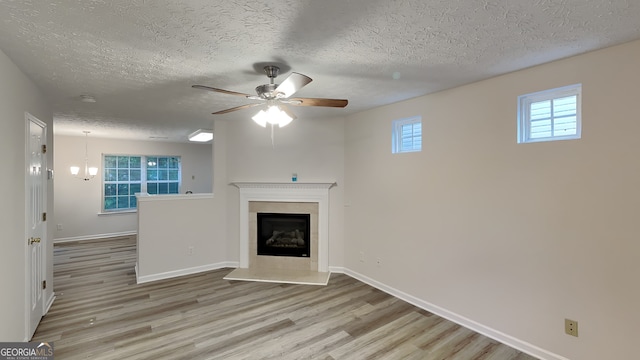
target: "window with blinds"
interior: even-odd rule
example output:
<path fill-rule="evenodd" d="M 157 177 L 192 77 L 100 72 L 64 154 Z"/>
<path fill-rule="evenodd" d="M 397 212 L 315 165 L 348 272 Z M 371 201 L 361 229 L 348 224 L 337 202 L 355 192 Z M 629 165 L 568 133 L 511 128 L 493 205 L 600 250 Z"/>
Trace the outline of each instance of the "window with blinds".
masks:
<path fill-rule="evenodd" d="M 421 151 L 422 145 L 422 131 L 421 116 L 416 116 L 411 118 L 401 119 L 393 121 L 392 134 L 392 153 L 416 152 Z"/>
<path fill-rule="evenodd" d="M 577 84 L 524 95 L 518 97 L 518 143 L 524 143 L 545 141 L 579 139 L 581 135 L 580 103 L 581 99 L 581 84 Z"/>

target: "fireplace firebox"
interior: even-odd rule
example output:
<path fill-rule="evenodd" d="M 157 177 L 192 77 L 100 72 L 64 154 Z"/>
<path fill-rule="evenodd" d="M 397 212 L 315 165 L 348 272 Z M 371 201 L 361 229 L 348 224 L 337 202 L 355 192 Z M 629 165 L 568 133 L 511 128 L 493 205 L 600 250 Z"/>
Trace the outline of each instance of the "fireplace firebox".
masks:
<path fill-rule="evenodd" d="M 264 213 L 257 212 L 257 255 L 268 256 L 309 257 L 310 257 L 310 214 Z"/>

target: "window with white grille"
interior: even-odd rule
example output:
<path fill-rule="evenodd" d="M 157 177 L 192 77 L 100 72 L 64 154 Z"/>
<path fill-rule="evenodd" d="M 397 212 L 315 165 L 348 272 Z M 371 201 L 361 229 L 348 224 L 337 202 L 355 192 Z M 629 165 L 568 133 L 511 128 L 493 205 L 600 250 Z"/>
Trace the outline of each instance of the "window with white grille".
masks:
<path fill-rule="evenodd" d="M 577 139 L 581 138 L 581 84 L 576 84 L 559 88 L 519 96 L 518 101 L 518 143 L 523 143 L 547 141 Z"/>
<path fill-rule="evenodd" d="M 409 118 L 401 119 L 393 121 L 392 136 L 392 153 L 417 152 L 421 151 L 422 145 L 422 130 L 421 117 L 419 116 Z"/>
<path fill-rule="evenodd" d="M 179 156 L 142 156 L 120 155 L 104 155 L 103 160 L 104 170 L 102 203 L 104 212 L 130 211 L 137 208 L 137 200 L 135 194 L 141 192 L 151 194 L 178 194 L 180 190 L 181 178 L 181 161 Z"/>

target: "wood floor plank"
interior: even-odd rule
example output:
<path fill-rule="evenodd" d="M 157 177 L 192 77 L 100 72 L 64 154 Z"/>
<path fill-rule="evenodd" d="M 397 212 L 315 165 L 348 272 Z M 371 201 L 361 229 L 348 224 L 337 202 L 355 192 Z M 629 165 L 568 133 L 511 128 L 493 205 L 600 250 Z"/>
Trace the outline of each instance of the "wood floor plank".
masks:
<path fill-rule="evenodd" d="M 133 235 L 110 239 L 54 244 L 54 287 L 57 299 L 37 329 L 32 341 L 53 341 L 56 359 L 97 359 L 104 360 L 127 359 L 286 359 L 290 360 L 307 359 L 338 360 L 343 359 L 421 359 L 531 360 L 529 356 L 414 306 L 343 274 L 332 274 L 327 286 L 302 285 L 232 281 L 222 279 L 233 269 L 224 269 L 137 285 L 135 281 L 136 240 Z"/>

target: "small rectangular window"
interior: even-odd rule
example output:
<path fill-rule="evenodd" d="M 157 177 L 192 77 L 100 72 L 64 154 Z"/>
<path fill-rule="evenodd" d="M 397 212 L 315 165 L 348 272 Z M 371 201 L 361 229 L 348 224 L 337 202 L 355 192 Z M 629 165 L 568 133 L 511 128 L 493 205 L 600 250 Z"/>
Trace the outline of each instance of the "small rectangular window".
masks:
<path fill-rule="evenodd" d="M 393 121 L 392 128 L 392 153 L 417 152 L 421 151 L 422 145 L 422 130 L 421 117 L 419 116 L 409 118 L 401 119 Z"/>
<path fill-rule="evenodd" d="M 103 202 L 103 211 L 111 212 L 131 210 L 137 208 L 136 193 L 145 192 L 151 194 L 176 194 L 180 192 L 181 172 L 180 156 L 141 156 L 119 155 L 104 155 Z"/>
<path fill-rule="evenodd" d="M 560 140 L 577 139 L 581 138 L 581 84 L 576 84 L 559 88 L 523 95 L 518 98 L 518 143 L 523 143 Z"/>

